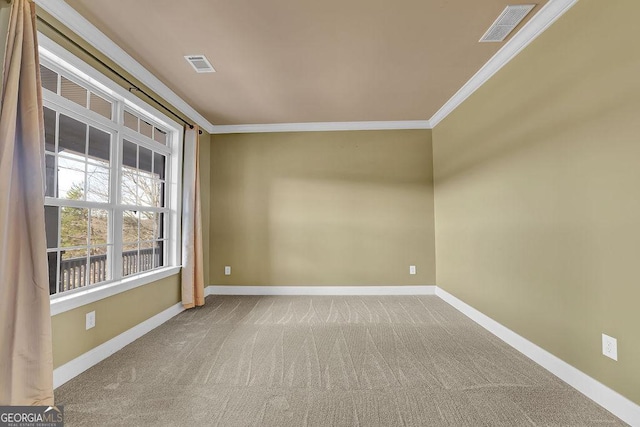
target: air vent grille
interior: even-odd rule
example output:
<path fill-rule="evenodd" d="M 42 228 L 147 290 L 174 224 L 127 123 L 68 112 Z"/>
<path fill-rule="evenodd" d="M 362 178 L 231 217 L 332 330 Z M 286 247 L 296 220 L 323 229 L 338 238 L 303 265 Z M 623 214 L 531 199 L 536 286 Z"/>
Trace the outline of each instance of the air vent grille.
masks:
<path fill-rule="evenodd" d="M 201 73 L 209 73 L 216 72 L 212 65 L 207 59 L 204 55 L 189 55 L 184 58 L 189 62 L 196 72 Z"/>
<path fill-rule="evenodd" d="M 525 5 L 513 5 L 507 6 L 496 20 L 490 27 L 485 34 L 481 37 L 480 42 L 502 42 L 536 5 L 534 4 L 527 4 Z"/>

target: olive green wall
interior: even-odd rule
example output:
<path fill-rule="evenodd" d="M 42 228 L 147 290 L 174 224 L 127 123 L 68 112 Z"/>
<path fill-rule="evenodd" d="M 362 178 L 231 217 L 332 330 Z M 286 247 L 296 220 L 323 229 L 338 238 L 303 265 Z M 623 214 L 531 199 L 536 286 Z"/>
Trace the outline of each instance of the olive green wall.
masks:
<path fill-rule="evenodd" d="M 431 140 L 431 130 L 402 130 L 396 131 L 309 132 L 212 135 L 211 152 L 211 285 L 426 285 L 435 284 Z M 224 276 L 224 265 L 232 266 L 232 275 Z M 409 265 L 417 265 L 417 275 L 409 275 Z"/>
<path fill-rule="evenodd" d="M 181 301 L 180 290 L 180 275 L 175 275 L 165 279 L 118 294 L 54 316 L 52 318 L 54 369 L 85 353 Z M 96 327 L 85 331 L 85 314 L 95 310 L 96 316 Z"/>
<path fill-rule="evenodd" d="M 640 235 L 640 38 L 640 3 L 636 0 L 582 0 L 569 11 L 433 130 L 434 154 L 437 285 L 636 403 L 640 403 L 640 322 L 638 274 Z M 601 333 L 618 338 L 618 362 L 601 355 Z"/>

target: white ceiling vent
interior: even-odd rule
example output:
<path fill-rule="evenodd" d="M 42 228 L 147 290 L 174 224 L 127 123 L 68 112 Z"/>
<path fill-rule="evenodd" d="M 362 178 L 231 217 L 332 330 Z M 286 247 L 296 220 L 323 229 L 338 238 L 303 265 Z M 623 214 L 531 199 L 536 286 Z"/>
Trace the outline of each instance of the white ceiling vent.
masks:
<path fill-rule="evenodd" d="M 502 42 L 511 32 L 526 16 L 536 5 L 534 4 L 528 4 L 524 5 L 508 5 L 479 41 L 480 42 Z"/>
<path fill-rule="evenodd" d="M 198 73 L 209 73 L 216 72 L 212 65 L 207 59 L 204 55 L 189 55 L 184 57 Z"/>

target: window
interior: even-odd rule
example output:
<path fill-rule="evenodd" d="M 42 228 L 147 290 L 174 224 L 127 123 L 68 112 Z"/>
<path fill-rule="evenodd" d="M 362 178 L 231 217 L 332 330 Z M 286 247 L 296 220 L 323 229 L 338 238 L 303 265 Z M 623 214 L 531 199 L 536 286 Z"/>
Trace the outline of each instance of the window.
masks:
<path fill-rule="evenodd" d="M 132 99 L 108 81 L 98 81 L 78 69 L 79 61 L 72 65 L 41 47 L 41 70 L 44 108 L 46 181 L 45 212 L 50 294 L 54 297 L 71 294 L 95 285 L 116 283 L 170 267 L 179 265 L 179 208 L 180 146 L 178 126 L 152 108 Z"/>

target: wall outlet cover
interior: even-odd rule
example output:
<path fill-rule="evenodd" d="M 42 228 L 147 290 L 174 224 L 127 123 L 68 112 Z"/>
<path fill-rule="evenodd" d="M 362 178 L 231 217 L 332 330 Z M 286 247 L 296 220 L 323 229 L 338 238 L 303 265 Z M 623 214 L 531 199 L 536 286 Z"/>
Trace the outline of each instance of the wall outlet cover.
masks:
<path fill-rule="evenodd" d="M 94 327 L 95 327 L 96 321 L 95 315 L 95 311 L 93 311 L 86 314 L 86 330 L 90 329 Z"/>
<path fill-rule="evenodd" d="M 225 266 L 224 270 L 224 274 L 227 275 L 231 275 L 231 266 Z"/>
<path fill-rule="evenodd" d="M 605 334 L 602 334 L 602 354 L 616 361 L 618 360 L 617 351 L 617 339 L 616 339 Z"/>
<path fill-rule="evenodd" d="M 414 265 L 410 265 L 409 272 L 410 275 L 415 275 L 416 273 L 416 266 Z"/>

